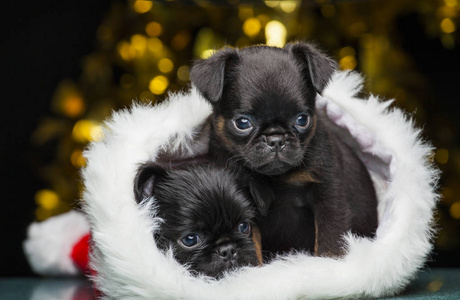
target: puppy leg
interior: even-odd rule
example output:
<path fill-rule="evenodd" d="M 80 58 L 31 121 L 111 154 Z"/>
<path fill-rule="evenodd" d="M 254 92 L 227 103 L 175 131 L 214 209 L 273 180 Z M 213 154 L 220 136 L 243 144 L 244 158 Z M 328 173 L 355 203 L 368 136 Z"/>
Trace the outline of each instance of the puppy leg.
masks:
<path fill-rule="evenodd" d="M 343 247 L 343 234 L 351 229 L 350 210 L 346 207 L 340 207 L 337 203 L 344 203 L 340 201 L 331 201 L 331 198 L 325 198 L 328 200 L 319 201 L 316 203 L 314 211 L 315 217 L 315 247 L 314 251 L 316 256 L 331 257 L 339 257 L 345 254 L 345 250 Z"/>

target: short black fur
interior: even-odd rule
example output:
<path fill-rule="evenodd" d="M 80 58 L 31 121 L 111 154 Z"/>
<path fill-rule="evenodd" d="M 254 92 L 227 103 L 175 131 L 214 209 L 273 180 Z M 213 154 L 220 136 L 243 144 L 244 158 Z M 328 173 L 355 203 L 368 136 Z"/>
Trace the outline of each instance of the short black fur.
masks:
<path fill-rule="evenodd" d="M 191 165 L 173 169 L 166 169 L 154 163 L 148 163 L 141 166 L 136 177 L 134 190 L 137 202 L 146 201 L 154 195 L 156 200 L 157 216 L 165 221 L 161 225 L 161 230 L 154 236 L 158 247 L 164 251 L 172 247 L 175 258 L 181 263 L 189 266 L 190 271 L 218 278 L 222 276 L 224 272 L 244 266 L 254 266 L 258 265 L 257 255 L 251 235 L 251 227 L 254 215 L 251 203 L 240 190 L 233 173 L 226 171 L 211 164 L 202 166 Z M 191 247 L 186 247 L 188 242 L 196 244 Z"/>
<path fill-rule="evenodd" d="M 305 43 L 293 43 L 281 48 L 258 46 L 237 49 L 227 48 L 206 60 L 196 62 L 191 71 L 192 82 L 213 107 L 210 153 L 218 163 L 239 171 L 242 182 L 247 182 L 247 191 L 259 209 L 258 222 L 261 230 L 263 250 L 271 254 L 294 250 L 305 250 L 323 256 L 337 256 L 343 254 L 341 236 L 348 231 L 367 237 L 373 237 L 377 226 L 377 203 L 375 191 L 368 171 L 352 150 L 337 136 L 326 121 L 327 117 L 315 108 L 316 95 L 321 94 L 338 65 L 313 45 Z"/>

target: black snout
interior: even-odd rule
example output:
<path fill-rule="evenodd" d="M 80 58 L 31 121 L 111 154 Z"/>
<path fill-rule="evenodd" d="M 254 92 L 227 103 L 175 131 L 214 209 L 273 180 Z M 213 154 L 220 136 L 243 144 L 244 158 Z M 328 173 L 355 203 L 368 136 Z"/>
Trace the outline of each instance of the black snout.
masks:
<path fill-rule="evenodd" d="M 271 135 L 266 137 L 266 141 L 267 145 L 271 151 L 275 152 L 279 152 L 283 150 L 285 146 L 285 137 L 282 135 Z"/>
<path fill-rule="evenodd" d="M 225 261 L 229 261 L 233 260 L 236 256 L 236 249 L 235 245 L 231 244 L 227 244 L 220 246 L 218 249 L 218 253 L 221 258 Z"/>

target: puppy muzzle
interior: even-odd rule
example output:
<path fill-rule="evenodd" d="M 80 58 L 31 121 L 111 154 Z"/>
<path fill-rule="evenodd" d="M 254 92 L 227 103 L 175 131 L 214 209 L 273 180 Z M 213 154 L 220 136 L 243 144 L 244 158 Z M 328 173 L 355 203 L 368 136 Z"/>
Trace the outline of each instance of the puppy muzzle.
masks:
<path fill-rule="evenodd" d="M 269 136 L 263 136 L 263 142 L 265 142 L 270 151 L 275 152 L 282 152 L 286 145 L 286 140 L 284 136 L 282 135 L 271 135 Z"/>
<path fill-rule="evenodd" d="M 225 244 L 221 246 L 217 249 L 217 252 L 219 256 L 223 261 L 228 262 L 236 259 L 237 254 L 237 250 L 235 245 L 231 243 L 229 244 Z"/>

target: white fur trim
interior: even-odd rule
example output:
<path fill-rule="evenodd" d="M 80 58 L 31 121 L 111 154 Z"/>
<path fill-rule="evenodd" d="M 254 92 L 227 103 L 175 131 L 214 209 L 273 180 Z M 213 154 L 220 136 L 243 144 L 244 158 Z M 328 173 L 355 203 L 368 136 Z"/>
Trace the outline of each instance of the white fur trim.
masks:
<path fill-rule="evenodd" d="M 419 131 L 414 129 L 412 121 L 400 110 L 388 108 L 390 102 L 382 102 L 372 96 L 367 99 L 359 99 L 355 96 L 361 89 L 362 79 L 359 74 L 347 72 L 337 72 L 318 100 L 318 109 L 324 109 L 330 118 L 353 135 L 356 151 L 370 169 L 378 191 L 380 219 L 377 237 L 373 240 L 347 235 L 348 254 L 342 259 L 312 257 L 301 253 L 280 258 L 262 267 L 240 269 L 219 281 L 203 277 L 194 277 L 168 253 L 164 255 L 157 249 L 151 233 L 158 227 L 158 221 L 149 212 L 149 207 L 139 208 L 134 202 L 133 183 L 138 164 L 150 160 L 161 159 L 162 155 L 186 156 L 206 152 L 207 132 L 199 135 L 203 124 L 212 110 L 193 88 L 189 93 L 171 95 L 169 101 L 157 106 L 133 105 L 131 109 L 115 113 L 107 123 L 103 141 L 92 143 L 85 153 L 88 163 L 83 172 L 85 187 L 84 199 L 85 209 L 90 221 L 95 247 L 91 263 L 98 274 L 94 279 L 99 289 L 110 299 L 305 299 L 370 296 L 375 297 L 394 294 L 404 287 L 423 264 L 431 248 L 433 210 L 438 197 L 435 188 L 438 173 L 428 161 L 432 148 L 420 140 Z"/>
<path fill-rule="evenodd" d="M 23 245 L 24 251 L 27 259 L 34 272 L 41 275 L 48 275 L 52 276 L 61 275 L 74 275 L 82 273 L 74 263 L 71 257 L 71 253 L 74 245 L 84 236 L 90 232 L 89 225 L 87 219 L 83 214 L 76 211 L 71 211 L 66 213 L 50 218 L 42 222 L 34 222 L 29 226 L 27 237 Z"/>

